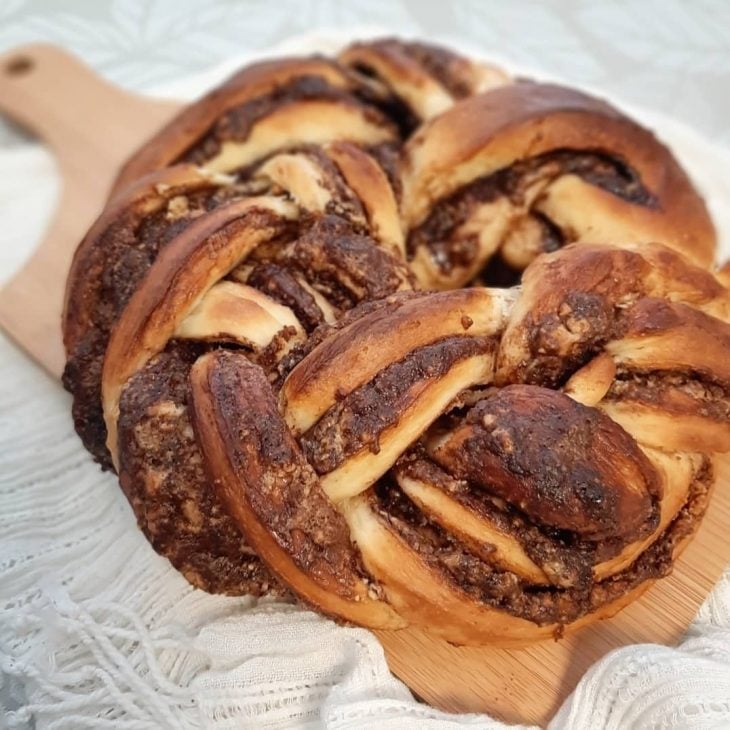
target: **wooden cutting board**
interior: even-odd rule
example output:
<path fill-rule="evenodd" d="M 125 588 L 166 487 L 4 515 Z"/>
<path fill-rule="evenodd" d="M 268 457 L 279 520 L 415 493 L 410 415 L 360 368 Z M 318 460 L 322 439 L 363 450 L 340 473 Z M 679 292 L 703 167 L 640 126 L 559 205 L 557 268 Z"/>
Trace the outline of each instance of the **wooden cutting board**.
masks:
<path fill-rule="evenodd" d="M 169 119 L 180 105 L 130 94 L 102 80 L 78 60 L 55 47 L 38 45 L 27 47 L 0 57 L 0 110 L 38 134 L 54 152 L 62 179 L 62 193 L 56 214 L 41 244 L 23 269 L 0 292 L 0 325 L 40 364 L 58 379 L 64 361 L 61 343 L 60 320 L 65 277 L 75 246 L 100 210 L 120 164 L 136 146 Z M 677 642 L 730 559 L 730 456 L 718 461 L 718 481 L 712 503 L 697 536 L 677 564 L 672 576 L 656 584 L 647 594 L 616 617 L 587 628 L 558 642 L 548 641 L 523 649 L 457 648 L 417 630 L 378 633 L 393 672 L 426 701 L 448 711 L 487 712 L 508 722 L 546 723 L 592 663 L 611 650 L 633 643 L 654 642 L 671 645 Z"/>

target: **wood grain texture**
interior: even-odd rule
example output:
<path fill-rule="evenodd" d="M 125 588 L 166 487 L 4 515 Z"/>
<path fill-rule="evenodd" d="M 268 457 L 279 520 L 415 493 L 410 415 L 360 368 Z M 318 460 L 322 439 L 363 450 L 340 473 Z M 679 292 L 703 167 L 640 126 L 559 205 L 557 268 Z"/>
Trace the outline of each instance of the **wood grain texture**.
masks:
<path fill-rule="evenodd" d="M 78 60 L 51 46 L 31 46 L 0 57 L 0 110 L 37 133 L 54 150 L 64 189 L 53 222 L 33 257 L 0 293 L 0 325 L 44 368 L 58 378 L 63 366 L 60 321 L 65 276 L 75 247 L 100 209 L 122 160 L 170 117 L 179 105 L 132 95 L 101 80 Z M 423 699 L 447 711 L 483 711 L 510 722 L 546 723 L 591 664 L 613 649 L 639 642 L 676 643 L 730 560 L 730 541 L 725 537 L 730 521 L 730 456 L 717 460 L 718 477 L 712 501 L 698 534 L 683 554 L 670 577 L 658 582 L 640 599 L 612 619 L 590 626 L 557 642 L 549 640 L 525 649 L 457 648 L 420 631 L 378 632 L 392 670 Z"/>
<path fill-rule="evenodd" d="M 32 357 L 55 377 L 60 377 L 65 360 L 61 341 L 60 320 L 66 277 L 75 247 L 100 211 L 120 165 L 142 141 L 160 128 L 181 107 L 178 103 L 150 99 L 124 91 L 105 81 L 72 55 L 50 45 L 32 45 L 0 56 L 0 111 L 38 135 L 52 149 L 61 179 L 61 194 L 54 217 L 42 241 L 28 262 L 0 291 L 0 324 Z"/>

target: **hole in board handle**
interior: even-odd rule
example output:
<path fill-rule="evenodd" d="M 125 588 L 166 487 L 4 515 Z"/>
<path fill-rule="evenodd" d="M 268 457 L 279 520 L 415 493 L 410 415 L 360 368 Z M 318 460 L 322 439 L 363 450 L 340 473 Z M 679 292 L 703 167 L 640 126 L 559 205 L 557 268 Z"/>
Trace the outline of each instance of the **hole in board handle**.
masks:
<path fill-rule="evenodd" d="M 35 63 L 31 57 L 23 55 L 19 55 L 12 58 L 7 61 L 4 67 L 4 72 L 9 76 L 14 76 L 16 77 L 25 75 L 34 69 Z"/>

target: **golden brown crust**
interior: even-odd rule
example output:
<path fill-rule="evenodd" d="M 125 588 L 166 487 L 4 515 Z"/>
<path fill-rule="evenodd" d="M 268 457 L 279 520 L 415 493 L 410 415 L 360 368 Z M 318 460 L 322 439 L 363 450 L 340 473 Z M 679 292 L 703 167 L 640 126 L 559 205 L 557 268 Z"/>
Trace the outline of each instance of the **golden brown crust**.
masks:
<path fill-rule="evenodd" d="M 632 541 L 650 526 L 654 514 L 653 503 L 661 497 L 657 475 L 633 439 L 621 428 L 599 411 L 579 404 L 557 391 L 530 385 L 512 385 L 501 389 L 472 408 L 463 424 L 429 450 L 431 457 L 452 475 L 484 488 L 522 511 L 535 523 L 570 531 L 592 541 L 618 537 Z"/>
<path fill-rule="evenodd" d="M 357 73 L 364 76 L 375 94 L 384 102 L 392 95 L 409 109 L 410 113 L 419 121 L 427 120 L 451 107 L 456 100 L 482 92 L 509 82 L 509 77 L 498 67 L 473 62 L 442 48 L 424 43 L 404 42 L 394 39 L 384 39 L 366 43 L 354 43 L 338 55 L 339 61 Z"/>
<path fill-rule="evenodd" d="M 640 596 L 661 574 L 652 575 L 650 565 L 638 566 L 601 583 L 584 598 L 591 610 L 569 622 L 555 622 L 548 620 L 540 623 L 513 615 L 509 602 L 497 608 L 487 594 L 478 600 L 425 552 L 409 541 L 396 529 L 392 520 L 379 511 L 377 500 L 359 495 L 343 504 L 343 510 L 353 536 L 360 548 L 365 566 L 379 581 L 388 599 L 398 612 L 409 621 L 457 645 L 478 645 L 489 644 L 502 647 L 517 647 L 543 640 L 557 638 L 595 621 L 609 618 Z M 662 554 L 670 566 L 676 560 L 696 529 L 709 499 L 709 487 L 706 475 L 700 475 L 694 495 L 682 514 L 678 515 L 665 535 L 663 543 L 656 543 L 647 552 Z M 559 613 L 564 602 L 566 610 L 572 610 L 572 601 L 558 590 L 550 600 Z"/>
<path fill-rule="evenodd" d="M 92 290 L 98 283 L 88 276 L 89 270 L 93 266 L 92 257 L 100 248 L 102 236 L 122 215 L 129 220 L 128 227 L 133 228 L 145 217 L 159 209 L 172 198 L 178 195 L 195 191 L 201 188 L 214 188 L 222 184 L 222 180 L 191 165 L 178 165 L 143 177 L 107 206 L 76 249 L 68 275 L 63 314 L 63 328 L 65 351 L 70 354 L 82 335 L 90 326 L 96 303 L 96 293 Z"/>
<path fill-rule="evenodd" d="M 703 201 L 668 149 L 649 132 L 606 103 L 575 90 L 554 85 L 519 82 L 465 100 L 419 129 L 405 145 L 402 169 L 404 223 L 411 234 L 415 269 L 427 286 L 459 286 L 471 279 L 496 251 L 522 269 L 542 248 L 531 249 L 530 237 L 547 235 L 537 223 L 544 220 L 560 240 L 622 243 L 660 241 L 705 267 L 712 262 L 716 235 Z M 478 235 L 480 252 L 471 254 L 470 264 L 446 270 L 436 255 L 425 250 L 419 232 L 424 225 L 431 228 L 450 215 L 456 227 L 436 229 L 441 236 L 453 237 L 461 248 Z M 472 201 L 465 221 L 452 212 L 457 204 L 463 212 L 466 202 L 457 194 L 479 184 L 480 207 Z M 536 230 L 523 241 L 509 240 L 523 223 L 531 221 Z M 475 221 L 471 228 L 467 225 L 470 215 Z M 439 219 L 432 218 L 444 206 Z"/>
<path fill-rule="evenodd" d="M 369 595 L 369 587 L 358 572 L 358 558 L 343 519 L 321 490 L 315 473 L 302 454 L 278 412 L 276 402 L 263 372 L 240 355 L 218 351 L 201 357 L 191 371 L 194 424 L 203 449 L 212 485 L 256 550 L 272 571 L 306 601 L 326 613 L 374 628 L 399 628 L 406 624 L 387 604 Z"/>
<path fill-rule="evenodd" d="M 236 73 L 220 86 L 206 95 L 195 104 L 187 107 L 136 152 L 122 169 L 115 183 L 114 190 L 120 191 L 143 175 L 178 162 L 187 150 L 214 125 L 217 120 L 225 111 L 254 99 L 297 79 L 309 76 L 320 78 L 335 88 L 345 89 L 349 85 L 346 76 L 330 60 L 314 57 L 309 59 L 293 58 L 261 62 L 247 67 Z"/>
<path fill-rule="evenodd" d="M 108 436 L 107 445 L 115 463 L 117 459 L 116 426 L 121 392 L 126 381 L 165 346 L 187 314 L 206 292 L 256 246 L 282 233 L 294 212 L 285 204 L 263 198 L 252 198 L 229 203 L 200 218 L 183 232 L 157 259 L 128 304 L 113 331 L 107 348 L 102 376 L 102 399 Z"/>

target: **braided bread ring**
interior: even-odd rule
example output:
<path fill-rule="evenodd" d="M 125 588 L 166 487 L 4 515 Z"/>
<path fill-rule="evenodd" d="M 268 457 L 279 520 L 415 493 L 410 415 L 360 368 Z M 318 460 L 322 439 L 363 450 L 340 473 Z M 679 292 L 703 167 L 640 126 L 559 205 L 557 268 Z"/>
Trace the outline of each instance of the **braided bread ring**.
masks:
<path fill-rule="evenodd" d="M 702 518 L 713 484 L 712 453 L 730 450 L 730 300 L 726 271 L 710 272 L 715 233 L 702 201 L 671 154 L 648 132 L 607 104 L 570 89 L 521 81 L 433 46 L 389 39 L 350 47 L 337 57 L 271 61 L 249 67 L 187 109 L 134 156 L 121 173 L 113 198 L 77 250 L 67 289 L 63 336 L 69 357 L 64 382 L 73 393 L 76 430 L 102 466 L 114 467 L 145 535 L 195 585 L 212 592 L 293 595 L 330 616 L 377 629 L 418 625 L 458 644 L 519 643 L 552 636 L 616 612 L 668 571 Z"/>

